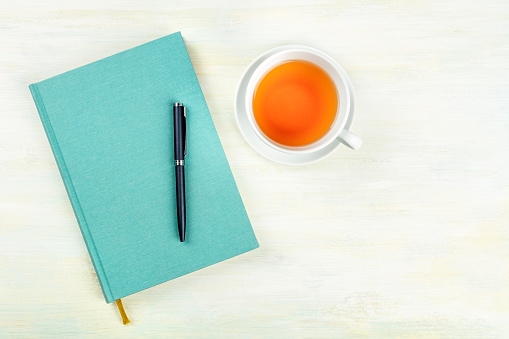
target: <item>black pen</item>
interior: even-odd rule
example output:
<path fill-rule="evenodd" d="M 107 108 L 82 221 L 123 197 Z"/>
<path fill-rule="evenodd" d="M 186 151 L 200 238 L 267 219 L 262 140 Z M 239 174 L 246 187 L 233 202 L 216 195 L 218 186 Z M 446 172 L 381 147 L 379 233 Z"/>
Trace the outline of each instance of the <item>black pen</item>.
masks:
<path fill-rule="evenodd" d="M 181 243 L 185 241 L 186 223 L 185 183 L 184 168 L 184 157 L 187 151 L 186 126 L 186 109 L 182 103 L 175 103 L 173 108 L 174 124 L 174 144 L 175 164 L 176 186 L 177 214 L 178 230 Z"/>

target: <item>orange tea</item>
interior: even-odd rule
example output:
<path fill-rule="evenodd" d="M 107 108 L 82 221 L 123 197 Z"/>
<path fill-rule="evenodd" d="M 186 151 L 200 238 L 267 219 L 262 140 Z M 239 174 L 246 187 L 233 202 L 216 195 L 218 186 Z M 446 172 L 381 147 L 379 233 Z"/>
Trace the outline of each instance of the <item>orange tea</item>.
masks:
<path fill-rule="evenodd" d="M 337 91 L 334 82 L 324 70 L 311 62 L 296 60 L 292 60 L 279 65 L 268 72 L 262 79 L 255 90 L 253 98 L 253 113 L 258 126 L 267 137 L 280 144 L 293 147 L 308 145 L 322 138 L 330 129 L 335 119 L 339 103 Z"/>

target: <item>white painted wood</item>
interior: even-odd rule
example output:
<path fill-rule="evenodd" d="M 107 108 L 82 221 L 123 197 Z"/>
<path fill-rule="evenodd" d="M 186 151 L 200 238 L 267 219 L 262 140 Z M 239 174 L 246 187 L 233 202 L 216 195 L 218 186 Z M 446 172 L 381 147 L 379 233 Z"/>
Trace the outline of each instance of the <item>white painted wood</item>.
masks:
<path fill-rule="evenodd" d="M 101 1 L 97 0 L 3 1 L 0 8 L 0 337 L 67 336 L 244 338 L 347 337 L 401 338 L 434 337 L 507 337 L 509 313 L 509 3 L 505 1 L 372 1 L 350 2 L 322 1 Z M 255 251 L 123 299 L 132 323 L 124 328 L 114 304 L 105 304 L 94 272 L 27 85 L 181 29 L 261 247 Z M 365 139 L 362 148 L 355 152 L 344 147 L 322 162 L 302 167 L 290 167 L 268 162 L 249 147 L 239 134 L 233 114 L 233 98 L 238 79 L 251 60 L 268 49 L 288 43 L 310 45 L 334 56 L 349 73 L 357 93 L 357 115 L 353 130 Z"/>

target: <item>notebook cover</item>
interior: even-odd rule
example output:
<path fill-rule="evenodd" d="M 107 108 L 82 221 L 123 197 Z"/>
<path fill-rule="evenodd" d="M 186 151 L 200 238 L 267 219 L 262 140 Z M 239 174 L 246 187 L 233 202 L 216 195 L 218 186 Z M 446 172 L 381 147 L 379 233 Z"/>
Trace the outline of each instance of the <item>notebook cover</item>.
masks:
<path fill-rule="evenodd" d="M 202 93 L 180 32 L 178 32 L 125 51 L 29 86 L 48 138 L 107 303 L 131 294 L 227 259 L 259 247 Z M 187 210 L 186 243 L 180 243 L 176 222 L 175 178 L 174 169 L 172 106 L 174 102 L 183 102 L 187 111 L 186 200 Z"/>

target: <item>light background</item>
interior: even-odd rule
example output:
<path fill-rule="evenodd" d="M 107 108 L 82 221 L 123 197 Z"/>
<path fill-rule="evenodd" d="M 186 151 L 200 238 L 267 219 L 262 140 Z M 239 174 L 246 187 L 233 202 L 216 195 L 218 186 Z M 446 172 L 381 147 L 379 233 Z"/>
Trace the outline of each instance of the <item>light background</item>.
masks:
<path fill-rule="evenodd" d="M 0 336 L 79 336 L 244 338 L 355 337 L 392 338 L 506 338 L 509 332 L 509 9 L 508 1 L 244 1 L 101 1 L 95 0 L 53 1 L 0 1 Z M 106 305 L 27 85 L 179 30 L 183 36 L 261 247 L 250 253 L 123 299 L 132 324 L 123 328 L 116 306 Z M 300 168 L 275 164 L 259 156 L 243 139 L 234 121 L 233 100 L 237 82 L 246 66 L 262 52 L 283 44 L 302 44 L 321 49 L 339 61 L 351 77 L 357 96 L 357 114 L 353 130 L 365 139 L 358 152 L 342 147 L 324 161 Z"/>

